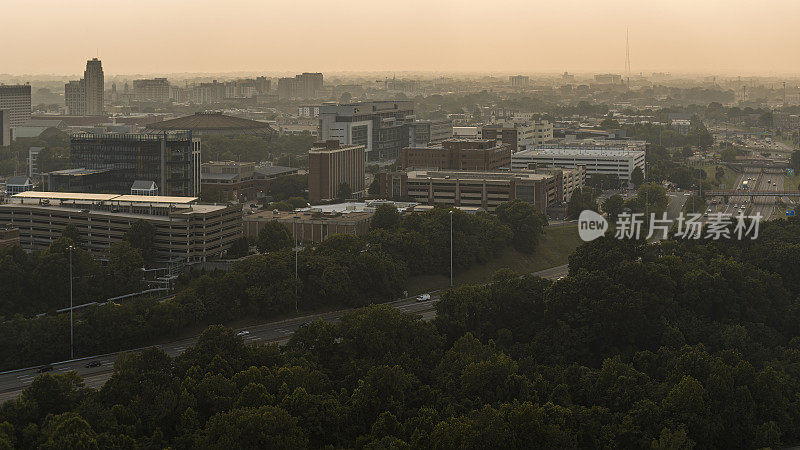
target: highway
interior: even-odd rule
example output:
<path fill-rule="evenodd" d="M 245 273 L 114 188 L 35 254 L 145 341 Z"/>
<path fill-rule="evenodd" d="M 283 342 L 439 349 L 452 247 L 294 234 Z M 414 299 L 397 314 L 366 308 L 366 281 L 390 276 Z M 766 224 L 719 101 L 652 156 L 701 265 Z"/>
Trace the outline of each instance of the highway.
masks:
<path fill-rule="evenodd" d="M 252 345 L 270 343 L 285 344 L 302 324 L 317 320 L 333 323 L 338 321 L 343 315 L 353 311 L 353 309 L 342 310 L 263 323 L 236 330 L 241 333 L 245 342 Z M 61 373 L 73 371 L 83 378 L 86 386 L 98 389 L 111 377 L 115 360 L 122 352 L 108 354 L 51 364 L 53 369 L 48 373 Z M 17 397 L 39 374 L 36 367 L 0 373 L 0 403 Z M 429 321 L 436 317 L 434 305 L 440 297 L 440 292 L 433 292 L 429 301 L 417 302 L 415 298 L 400 299 L 386 304 L 406 313 L 417 314 L 424 320 Z M 199 336 L 173 341 L 159 346 L 171 357 L 177 356 L 196 343 Z M 568 269 L 565 264 L 540 271 L 533 274 L 544 278 L 557 279 L 568 274 Z M 85 367 L 89 362 L 98 362 L 102 365 L 96 367 Z M 141 348 L 126 350 L 126 352 L 139 351 Z"/>
<path fill-rule="evenodd" d="M 717 198 L 718 203 L 715 205 L 710 205 L 712 212 L 720 212 L 734 216 L 741 214 L 752 216 L 758 214 L 762 215 L 762 220 L 767 220 L 773 218 L 783 217 L 784 211 L 775 211 L 775 202 L 777 197 L 752 197 L 745 195 L 730 197 L 726 205 L 721 198 Z M 785 176 L 781 174 L 771 173 L 761 173 L 754 171 L 749 171 L 742 174 L 738 179 L 736 184 L 732 189 L 738 189 L 743 187 L 743 183 L 746 179 L 750 183 L 755 183 L 754 192 L 763 192 L 776 191 L 784 189 Z"/>

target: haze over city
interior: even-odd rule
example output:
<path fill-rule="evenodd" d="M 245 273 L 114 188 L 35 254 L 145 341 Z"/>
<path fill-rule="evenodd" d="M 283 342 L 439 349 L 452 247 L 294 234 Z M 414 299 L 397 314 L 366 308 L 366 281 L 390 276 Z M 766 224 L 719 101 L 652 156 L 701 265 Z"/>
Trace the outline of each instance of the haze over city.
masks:
<path fill-rule="evenodd" d="M 398 449 L 800 449 L 800 48 L 800 0 L 538 1 L 378 0 L 0 0 L 0 449 Z"/>
<path fill-rule="evenodd" d="M 755 2 L 744 0 L 714 1 L 673 0 L 663 2 L 571 0 L 553 2 L 514 0 L 499 3 L 473 0 L 410 0 L 401 5 L 364 0 L 283 2 L 279 1 L 239 0 L 224 2 L 209 0 L 66 1 L 59 0 L 5 0 L 0 18 L 0 39 L 10 44 L 0 47 L 0 73 L 23 74 L 78 74 L 82 69 L 76 61 L 100 55 L 110 74 L 263 71 L 363 71 L 510 72 L 613 71 L 624 67 L 625 33 L 630 30 L 632 72 L 665 71 L 676 73 L 755 74 L 800 74 L 800 28 L 795 23 L 800 14 L 800 2 L 789 0 Z"/>

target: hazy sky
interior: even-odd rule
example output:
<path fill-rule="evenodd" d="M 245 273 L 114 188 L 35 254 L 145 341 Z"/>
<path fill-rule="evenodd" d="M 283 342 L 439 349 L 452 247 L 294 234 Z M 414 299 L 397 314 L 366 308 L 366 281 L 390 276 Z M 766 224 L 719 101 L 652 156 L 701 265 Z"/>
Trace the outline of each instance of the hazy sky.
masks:
<path fill-rule="evenodd" d="M 629 28 L 632 71 L 750 74 L 800 73 L 800 0 L 438 0 L 77 0 L 1 0 L 0 9 L 0 74 L 82 74 L 86 59 L 100 55 L 106 74 L 257 71 L 395 71 L 412 70 L 501 72 L 608 71 L 623 72 L 625 59 L 625 29 Z"/>

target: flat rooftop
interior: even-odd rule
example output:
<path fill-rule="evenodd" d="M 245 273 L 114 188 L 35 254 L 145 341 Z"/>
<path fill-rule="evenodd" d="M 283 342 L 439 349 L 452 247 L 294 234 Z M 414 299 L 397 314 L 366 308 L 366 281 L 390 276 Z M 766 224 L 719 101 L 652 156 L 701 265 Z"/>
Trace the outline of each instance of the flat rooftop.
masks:
<path fill-rule="evenodd" d="M 124 202 L 135 203 L 158 204 L 178 204 L 187 205 L 197 201 L 198 197 L 157 196 L 107 194 L 83 193 L 57 192 L 25 191 L 12 196 L 12 198 L 23 199 L 56 200 L 91 201 L 92 202 Z"/>
<path fill-rule="evenodd" d="M 644 155 L 646 151 L 635 149 L 625 149 L 618 147 L 575 146 L 562 146 L 564 147 L 541 148 L 537 148 L 529 150 L 525 150 L 512 154 L 512 160 L 527 157 L 567 156 L 574 157 L 581 156 L 604 157 L 627 157 Z"/>
<path fill-rule="evenodd" d="M 417 170 L 407 172 L 408 179 L 414 179 L 416 180 L 429 178 L 439 180 L 499 180 L 520 179 L 524 179 L 536 181 L 552 178 L 552 174 L 537 173 L 533 171 L 495 172 L 456 171 L 439 171 Z"/>

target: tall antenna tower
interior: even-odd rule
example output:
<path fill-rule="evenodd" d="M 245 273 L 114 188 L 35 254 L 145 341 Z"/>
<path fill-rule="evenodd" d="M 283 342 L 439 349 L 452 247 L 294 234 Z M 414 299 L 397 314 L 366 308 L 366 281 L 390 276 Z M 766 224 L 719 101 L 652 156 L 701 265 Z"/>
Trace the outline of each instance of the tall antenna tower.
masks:
<path fill-rule="evenodd" d="M 626 54 L 625 69 L 627 80 L 627 85 L 628 91 L 630 88 L 630 76 L 631 70 L 630 63 L 629 40 L 629 32 L 626 27 Z"/>

